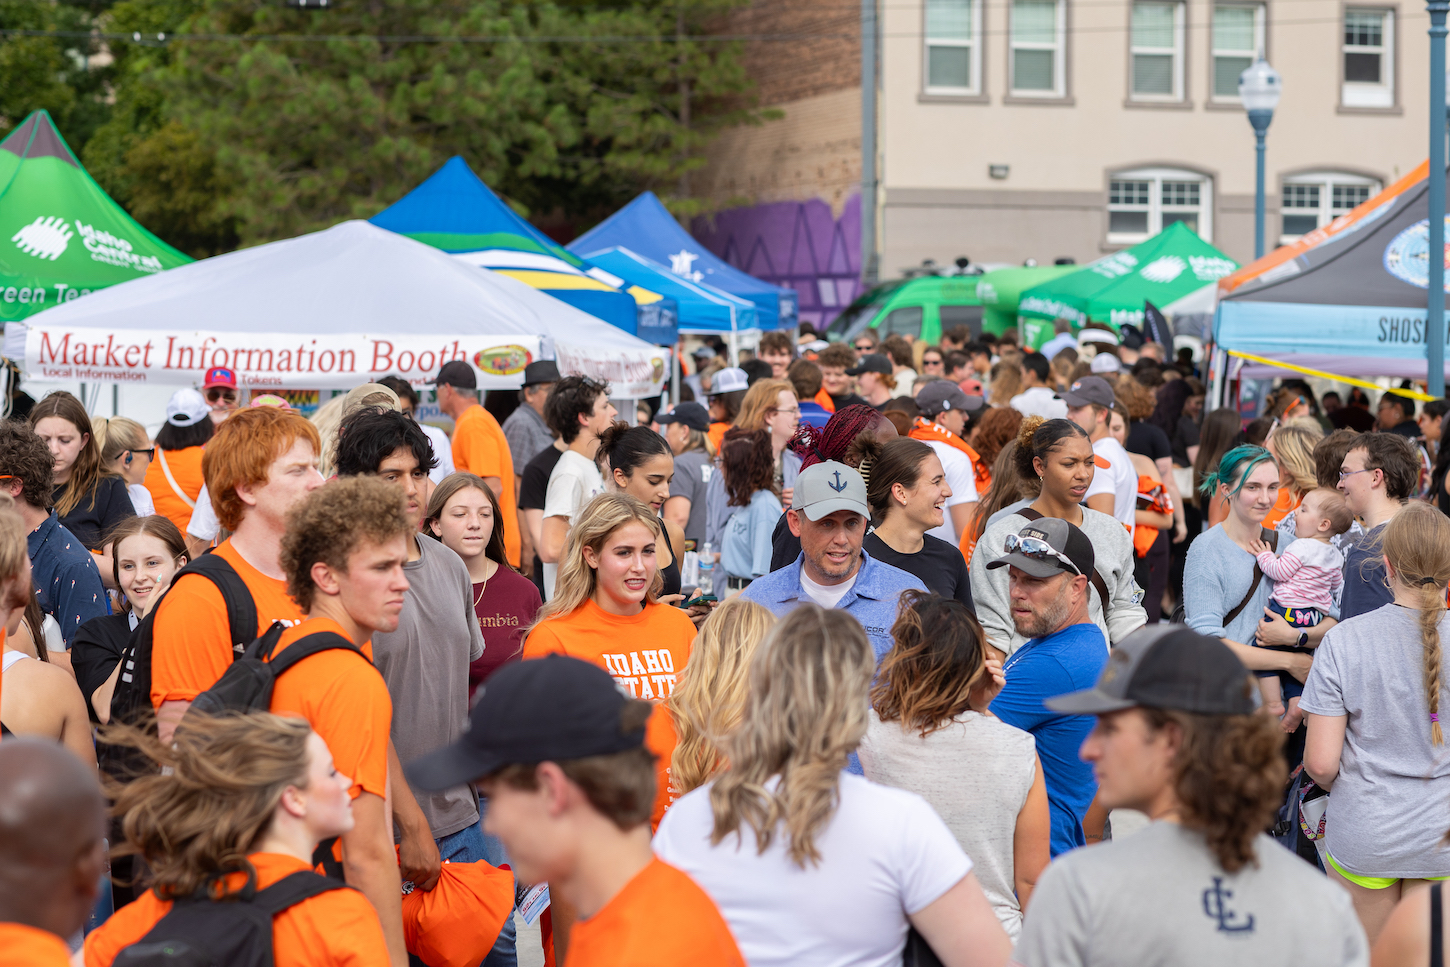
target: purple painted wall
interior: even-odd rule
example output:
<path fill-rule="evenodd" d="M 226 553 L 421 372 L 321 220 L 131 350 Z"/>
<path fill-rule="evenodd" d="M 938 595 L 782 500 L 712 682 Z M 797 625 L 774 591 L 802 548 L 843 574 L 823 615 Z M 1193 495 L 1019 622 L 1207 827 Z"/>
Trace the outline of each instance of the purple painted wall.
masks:
<path fill-rule="evenodd" d="M 692 233 L 706 248 L 732 265 L 763 280 L 793 288 L 798 292 L 800 320 L 824 329 L 860 292 L 860 255 L 861 233 L 859 194 L 848 198 L 840 219 L 833 218 L 830 205 L 821 199 L 772 203 L 732 209 L 694 219 Z"/>

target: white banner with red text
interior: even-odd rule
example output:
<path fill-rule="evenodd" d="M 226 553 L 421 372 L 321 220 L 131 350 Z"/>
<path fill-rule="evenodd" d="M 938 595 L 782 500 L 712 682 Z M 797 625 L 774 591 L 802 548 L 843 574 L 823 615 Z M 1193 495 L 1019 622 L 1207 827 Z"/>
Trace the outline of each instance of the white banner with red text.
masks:
<path fill-rule="evenodd" d="M 394 334 L 379 336 L 341 334 L 303 335 L 265 332 L 235 333 L 196 331 L 107 332 L 91 327 L 46 326 L 12 322 L 5 326 L 5 355 L 22 363 L 28 379 L 38 382 L 74 381 L 186 386 L 200 385 L 208 368 L 221 366 L 235 371 L 241 387 L 255 389 L 349 389 L 392 373 L 418 385 L 430 381 L 446 361 L 466 360 L 476 367 L 480 389 L 504 389 L 521 387 L 525 366 L 538 359 L 555 358 L 562 374 L 578 373 L 609 382 L 614 397 L 637 398 L 657 396 L 668 371 L 669 349 L 659 347 L 627 348 L 579 346 L 538 336 L 439 336 Z"/>

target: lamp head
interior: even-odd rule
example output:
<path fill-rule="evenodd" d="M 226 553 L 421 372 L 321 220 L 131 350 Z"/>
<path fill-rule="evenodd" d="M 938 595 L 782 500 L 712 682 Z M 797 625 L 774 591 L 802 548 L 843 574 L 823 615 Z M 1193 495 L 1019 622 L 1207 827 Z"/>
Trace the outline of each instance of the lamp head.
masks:
<path fill-rule="evenodd" d="M 1273 112 L 1278 105 L 1281 95 L 1281 75 L 1261 57 L 1240 74 L 1238 89 L 1240 97 L 1246 110 L 1251 112 L 1260 111 Z"/>

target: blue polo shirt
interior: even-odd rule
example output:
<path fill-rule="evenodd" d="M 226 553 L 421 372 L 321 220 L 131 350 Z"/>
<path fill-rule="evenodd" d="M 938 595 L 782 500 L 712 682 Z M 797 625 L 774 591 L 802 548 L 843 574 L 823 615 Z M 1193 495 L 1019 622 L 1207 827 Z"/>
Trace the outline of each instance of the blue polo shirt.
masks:
<path fill-rule="evenodd" d="M 872 558 L 863 550 L 861 554 L 861 564 L 854 584 L 835 607 L 854 616 L 865 630 L 878 662 L 892 647 L 891 627 L 896 620 L 900 595 L 907 590 L 927 590 L 921 581 L 907 572 Z M 803 557 L 801 553 L 792 564 L 755 579 L 742 593 L 743 598 L 761 604 L 779 617 L 812 600 L 803 590 L 800 579 Z"/>
<path fill-rule="evenodd" d="M 1090 765 L 1082 761 L 1078 751 L 1095 724 L 1095 716 L 1063 714 L 1046 709 L 1045 699 L 1094 686 L 1108 659 L 1108 648 L 1104 635 L 1094 622 L 1071 625 L 1053 634 L 1024 642 L 1005 664 L 1006 685 L 991 705 L 991 711 L 1004 722 L 1033 734 L 1043 770 L 1051 821 L 1050 851 L 1053 858 L 1085 843 L 1082 822 L 1098 788 Z"/>
<path fill-rule="evenodd" d="M 41 610 L 55 617 L 67 650 L 80 624 L 92 619 L 110 614 L 105 591 L 93 556 L 80 541 L 65 528 L 53 512 L 46 521 L 28 535 L 28 552 L 32 568 L 32 577 Z"/>

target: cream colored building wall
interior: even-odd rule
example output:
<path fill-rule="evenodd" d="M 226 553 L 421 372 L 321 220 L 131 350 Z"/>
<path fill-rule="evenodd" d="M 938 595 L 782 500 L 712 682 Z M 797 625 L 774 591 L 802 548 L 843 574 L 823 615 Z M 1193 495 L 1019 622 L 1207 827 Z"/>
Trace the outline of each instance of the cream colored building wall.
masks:
<path fill-rule="evenodd" d="M 1214 192 L 1212 241 L 1233 258 L 1247 262 L 1253 255 L 1254 139 L 1242 107 L 1211 104 L 1210 1 L 1189 2 L 1185 38 L 1185 98 L 1181 104 L 1147 106 L 1128 102 L 1130 2 L 1067 1 L 1066 98 L 1034 104 L 1007 98 L 1008 2 L 989 0 L 983 12 L 983 89 L 980 99 L 927 97 L 923 92 L 923 6 L 903 0 L 884 0 L 882 130 L 883 275 L 932 257 L 941 263 L 964 253 L 976 261 L 1014 262 L 1070 256 L 1082 263 L 1120 246 L 1107 244 L 1107 191 L 1111 172 L 1147 166 L 1185 168 L 1211 176 Z M 1268 134 L 1268 246 L 1278 240 L 1280 180 L 1285 174 L 1330 169 L 1370 175 L 1387 184 L 1415 167 L 1427 154 L 1427 16 L 1420 4 L 1373 4 L 1395 10 L 1395 106 L 1387 110 L 1352 112 L 1339 107 L 1343 5 L 1337 0 L 1271 0 L 1267 5 L 1267 57 L 1283 76 L 1283 97 Z M 1008 165 L 1008 178 L 992 179 L 989 165 Z"/>
<path fill-rule="evenodd" d="M 776 105 L 784 116 L 757 126 L 741 126 L 724 131 L 710 146 L 707 166 L 693 176 L 694 196 L 706 199 L 715 207 L 817 198 L 828 201 L 838 216 L 848 196 L 859 189 L 861 166 L 860 85 Z"/>

